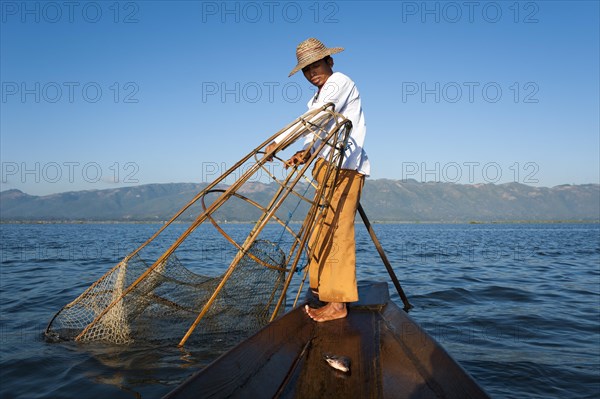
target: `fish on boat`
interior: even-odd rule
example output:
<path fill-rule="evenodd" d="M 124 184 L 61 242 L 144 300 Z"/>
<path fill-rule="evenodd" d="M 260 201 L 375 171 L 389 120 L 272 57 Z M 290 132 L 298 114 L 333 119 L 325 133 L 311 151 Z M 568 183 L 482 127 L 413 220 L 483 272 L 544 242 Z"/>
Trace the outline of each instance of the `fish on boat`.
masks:
<path fill-rule="evenodd" d="M 306 398 L 329 397 L 392 398 L 490 398 L 467 372 L 430 336 L 404 311 L 390 299 L 387 282 L 365 282 L 359 284 L 360 301 L 350 304 L 347 318 L 321 323 L 314 322 L 305 313 L 302 306 L 297 307 L 269 324 L 257 333 L 220 357 L 185 381 L 167 395 L 166 399 L 197 398 Z M 308 291 L 307 302 L 316 301 Z M 350 358 L 352 363 L 352 372 L 350 373 Z"/>
<path fill-rule="evenodd" d="M 351 361 L 348 357 L 328 354 L 324 354 L 324 360 L 333 368 L 337 370 L 341 371 L 345 373 L 350 373 L 350 367 Z"/>

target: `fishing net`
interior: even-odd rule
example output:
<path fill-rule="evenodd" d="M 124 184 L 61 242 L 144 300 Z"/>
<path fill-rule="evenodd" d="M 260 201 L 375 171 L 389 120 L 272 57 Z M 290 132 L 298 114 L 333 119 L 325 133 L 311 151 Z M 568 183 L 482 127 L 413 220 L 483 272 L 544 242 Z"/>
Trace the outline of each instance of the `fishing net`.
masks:
<path fill-rule="evenodd" d="M 55 317 L 47 334 L 56 340 L 71 340 L 78 336 L 108 305 L 117 300 L 116 304 L 79 338 L 80 342 L 97 341 L 124 344 L 136 341 L 159 341 L 180 339 L 195 319 L 220 282 L 222 277 L 207 277 L 196 274 L 185 268 L 174 254 L 170 256 L 139 283 L 126 296 L 122 295 L 125 289 L 136 280 L 148 269 L 149 265 L 137 255 L 127 261 L 123 261 L 95 285 L 66 307 Z M 239 329 L 253 331 L 267 323 L 270 315 L 273 311 L 275 299 L 281 294 L 284 278 L 285 254 L 271 242 L 261 240 L 254 243 L 243 257 L 205 316 L 199 330 L 208 333 L 219 333 L 235 332 Z"/>
<path fill-rule="evenodd" d="M 292 277 L 307 257 L 309 235 L 318 227 L 319 215 L 327 209 L 323 204 L 324 188 L 316 188 L 310 176 L 310 166 L 323 149 L 328 149 L 328 172 L 333 174 L 351 128 L 350 122 L 334 111 L 330 104 L 318 110 L 310 111 L 278 132 L 243 158 L 202 190 L 143 244 L 128 255 L 72 302 L 63 307 L 51 320 L 45 333 L 49 340 L 73 340 L 81 342 L 101 342 L 124 344 L 143 341 L 162 342 L 175 340 L 181 346 L 189 339 L 204 334 L 229 334 L 239 332 L 253 333 L 285 310 L 286 294 Z M 204 265 L 189 266 L 195 261 L 188 248 L 213 239 L 201 225 L 206 225 L 229 246 L 229 266 L 221 265 L 222 274 L 213 276 L 195 272 Z M 304 165 L 287 168 L 278 176 L 266 165 L 273 158 L 267 155 L 267 146 L 276 138 L 283 137 L 275 151 L 283 151 L 299 138 L 313 135 L 314 152 Z M 225 221 L 241 214 L 256 220 L 241 239 L 231 234 Z M 275 239 L 266 233 L 271 224 L 280 225 L 282 233 Z M 290 210 L 301 213 L 295 216 L 302 222 L 292 229 Z M 183 232 L 174 227 L 176 222 L 190 222 Z M 302 280 L 294 302 L 295 306 L 304 280 Z M 266 174 L 268 184 L 258 181 Z"/>

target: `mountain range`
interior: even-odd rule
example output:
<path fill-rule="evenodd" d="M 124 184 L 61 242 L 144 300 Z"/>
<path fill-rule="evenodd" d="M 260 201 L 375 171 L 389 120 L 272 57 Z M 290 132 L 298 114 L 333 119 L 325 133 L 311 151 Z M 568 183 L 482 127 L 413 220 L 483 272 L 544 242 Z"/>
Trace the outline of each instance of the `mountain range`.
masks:
<path fill-rule="evenodd" d="M 550 221 L 565 220 L 600 221 L 600 184 L 564 185 L 552 187 L 535 187 L 517 183 L 495 184 L 465 184 L 430 182 L 419 182 L 412 180 L 366 179 L 361 202 L 371 221 L 390 222 Z M 30 195 L 15 189 L 0 192 L 0 218 L 1 222 L 39 221 L 167 221 L 184 205 L 205 187 L 207 183 L 169 183 L 165 184 L 151 184 L 110 189 L 76 191 L 40 196 Z M 256 182 L 244 185 L 244 190 L 259 200 L 271 198 L 276 189 L 276 185 Z M 258 212 L 249 212 L 231 205 L 226 220 L 239 222 L 256 220 Z"/>

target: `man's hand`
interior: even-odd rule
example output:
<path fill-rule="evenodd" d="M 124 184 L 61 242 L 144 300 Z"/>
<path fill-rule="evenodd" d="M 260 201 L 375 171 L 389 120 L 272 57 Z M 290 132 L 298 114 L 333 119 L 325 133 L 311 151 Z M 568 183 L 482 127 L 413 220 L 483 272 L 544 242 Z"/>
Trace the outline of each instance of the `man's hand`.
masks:
<path fill-rule="evenodd" d="M 304 150 L 296 152 L 286 163 L 285 166 L 286 169 L 291 166 L 299 165 L 303 164 L 307 161 L 310 156 L 310 150 Z"/>
<path fill-rule="evenodd" d="M 269 155 L 277 146 L 278 144 L 274 142 L 272 142 L 266 147 L 265 152 L 265 156 L 267 157 L 267 161 L 269 161 L 269 162 L 273 160 L 273 156 L 274 154 Z"/>

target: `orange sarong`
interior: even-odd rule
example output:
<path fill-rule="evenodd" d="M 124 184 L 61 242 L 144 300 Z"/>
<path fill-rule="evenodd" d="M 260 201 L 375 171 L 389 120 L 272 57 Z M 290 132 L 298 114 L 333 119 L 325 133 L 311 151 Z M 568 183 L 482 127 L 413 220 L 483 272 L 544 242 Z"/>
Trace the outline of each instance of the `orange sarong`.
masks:
<path fill-rule="evenodd" d="M 335 172 L 331 173 L 328 182 L 324 182 L 328 163 L 320 157 L 317 161 L 313 170 L 313 176 L 319 185 L 326 184 L 326 191 L 324 198 L 329 198 L 327 190 L 334 190 L 327 210 L 316 223 L 309 242 L 311 250 L 311 256 L 309 266 L 309 279 L 311 289 L 318 290 L 319 300 L 326 302 L 353 302 L 358 300 L 358 295 L 356 279 L 356 258 L 354 221 L 364 182 L 365 176 L 354 170 L 344 169 L 339 170 L 337 179 L 334 183 Z M 322 222 L 322 228 L 318 229 Z"/>

